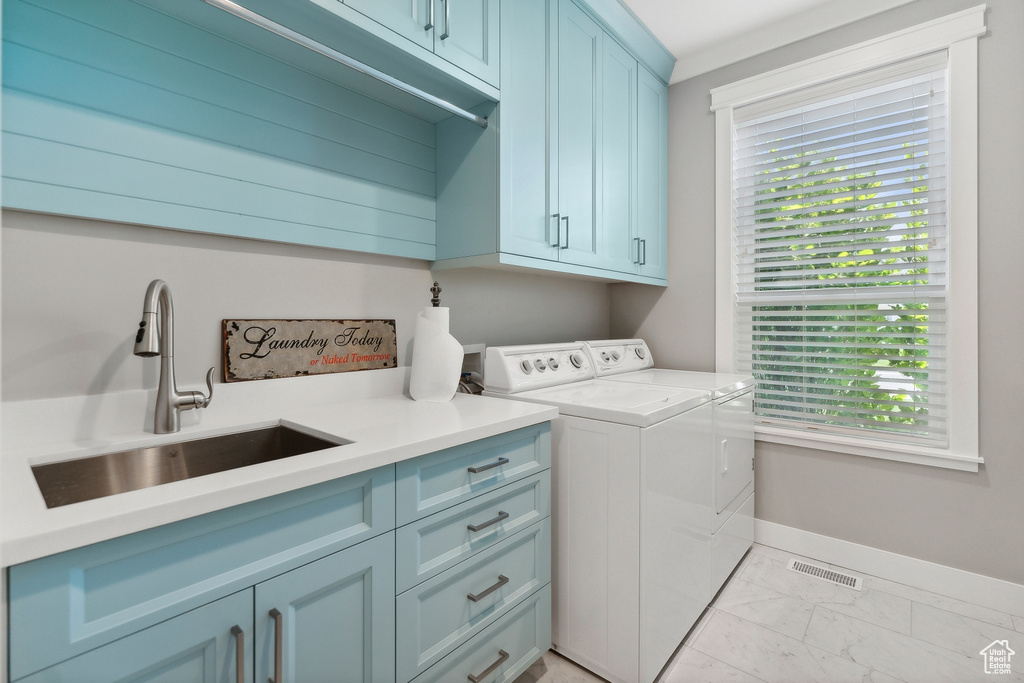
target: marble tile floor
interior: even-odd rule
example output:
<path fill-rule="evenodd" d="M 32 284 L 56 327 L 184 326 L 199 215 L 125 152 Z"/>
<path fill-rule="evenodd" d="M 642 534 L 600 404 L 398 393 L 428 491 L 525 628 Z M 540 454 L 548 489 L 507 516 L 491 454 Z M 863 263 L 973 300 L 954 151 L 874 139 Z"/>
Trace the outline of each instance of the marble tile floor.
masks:
<path fill-rule="evenodd" d="M 821 562 L 755 544 L 663 672 L 660 683 L 809 683 L 813 682 L 936 683 L 964 683 L 999 680 L 1009 683 L 1024 683 L 1024 616 L 1008 614 L 857 572 L 849 572 L 864 578 L 861 592 L 790 571 L 785 567 L 792 556 L 827 567 Z M 603 680 L 550 651 L 514 683 L 595 683 Z M 987 675 L 981 650 L 997 640 L 1007 640 L 1015 655 L 1010 657 L 1010 674 Z"/>

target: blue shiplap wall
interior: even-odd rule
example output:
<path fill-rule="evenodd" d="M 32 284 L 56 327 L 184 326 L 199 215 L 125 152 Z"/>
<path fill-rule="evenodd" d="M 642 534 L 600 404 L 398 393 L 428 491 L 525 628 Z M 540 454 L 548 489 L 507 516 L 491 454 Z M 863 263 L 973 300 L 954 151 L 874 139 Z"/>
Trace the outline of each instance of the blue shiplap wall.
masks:
<path fill-rule="evenodd" d="M 130 0 L 3 0 L 3 202 L 6 207 L 205 232 L 431 259 L 435 252 L 435 126 L 309 72 Z"/>

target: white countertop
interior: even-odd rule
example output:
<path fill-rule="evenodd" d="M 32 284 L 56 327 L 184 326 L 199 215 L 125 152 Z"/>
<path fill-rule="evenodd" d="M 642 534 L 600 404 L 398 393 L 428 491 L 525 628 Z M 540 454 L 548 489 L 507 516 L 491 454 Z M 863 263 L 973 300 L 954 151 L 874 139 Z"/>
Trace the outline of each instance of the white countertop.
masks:
<path fill-rule="evenodd" d="M 157 435 L 141 430 L 144 411 L 152 408 L 152 392 L 128 392 L 122 395 L 3 404 L 4 440 L 0 470 L 0 564 L 8 566 L 359 472 L 556 418 L 557 408 L 523 402 L 457 394 L 451 402 L 439 403 L 416 402 L 401 393 L 403 373 L 399 372 L 367 391 L 366 379 L 311 382 L 307 378 L 250 383 L 243 387 L 216 385 L 219 392 L 204 415 L 172 435 Z M 31 470 L 31 465 L 280 424 L 327 437 L 341 437 L 354 443 L 261 464 L 50 509 L 46 507 Z"/>

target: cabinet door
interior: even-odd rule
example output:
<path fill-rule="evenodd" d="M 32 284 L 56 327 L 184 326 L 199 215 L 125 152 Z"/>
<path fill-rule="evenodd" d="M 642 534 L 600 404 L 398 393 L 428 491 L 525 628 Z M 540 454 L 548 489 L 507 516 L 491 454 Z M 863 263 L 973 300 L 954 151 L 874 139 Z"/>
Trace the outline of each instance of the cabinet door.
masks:
<path fill-rule="evenodd" d="M 559 219 L 560 261 L 582 265 L 600 267 L 603 263 L 597 231 L 600 197 L 597 191 L 597 171 L 601 162 L 597 131 L 601 130 L 601 83 L 599 77 L 603 32 L 597 24 L 570 0 L 561 0 L 559 4 L 558 31 L 558 150 L 557 163 L 558 183 L 557 194 Z"/>
<path fill-rule="evenodd" d="M 499 0 L 435 0 L 434 52 L 449 62 L 497 87 L 499 82 Z"/>
<path fill-rule="evenodd" d="M 104 683 L 114 680 L 124 683 L 177 683 L 184 681 L 199 683 L 236 683 L 240 680 L 253 683 L 252 658 L 252 590 L 248 589 L 231 595 L 21 679 L 25 683 Z M 242 648 L 243 676 L 239 679 L 237 665 L 239 644 Z M 242 634 L 232 633 L 233 627 L 238 627 Z"/>
<path fill-rule="evenodd" d="M 321 559 L 255 586 L 256 681 L 274 680 L 280 683 L 338 680 L 373 682 L 394 680 L 395 653 L 394 648 L 395 624 L 394 533 L 390 532 Z M 281 672 L 279 679 L 274 671 L 279 665 Z"/>
<path fill-rule="evenodd" d="M 667 279 L 667 183 L 668 87 L 644 68 L 639 68 L 637 107 L 638 130 L 637 135 L 637 205 L 635 238 L 633 247 L 634 259 L 637 263 L 637 273 Z"/>
<path fill-rule="evenodd" d="M 434 32 L 429 26 L 433 23 L 430 10 L 435 3 L 430 0 L 343 0 L 348 5 L 386 27 L 429 50 L 433 50 Z"/>
<path fill-rule="evenodd" d="M 501 68 L 500 139 L 500 218 L 499 251 L 554 261 L 559 258 L 556 212 L 557 183 L 552 183 L 551 169 L 557 169 L 557 145 L 548 144 L 557 137 L 557 104 L 553 96 L 557 91 L 557 71 L 549 78 L 549 59 L 553 69 L 557 59 L 557 37 L 548 35 L 548 13 L 553 9 L 557 21 L 557 0 L 514 0 L 501 5 Z M 550 107 L 552 118 L 551 139 L 548 133 Z M 549 191 L 556 193 L 549 199 Z"/>
<path fill-rule="evenodd" d="M 601 211 L 596 229 L 601 266 L 610 270 L 625 272 L 634 272 L 634 228 L 637 186 L 636 182 L 637 86 L 638 65 L 636 59 L 607 34 L 602 41 L 601 80 L 601 164 L 599 170 L 600 187 L 599 200 Z"/>

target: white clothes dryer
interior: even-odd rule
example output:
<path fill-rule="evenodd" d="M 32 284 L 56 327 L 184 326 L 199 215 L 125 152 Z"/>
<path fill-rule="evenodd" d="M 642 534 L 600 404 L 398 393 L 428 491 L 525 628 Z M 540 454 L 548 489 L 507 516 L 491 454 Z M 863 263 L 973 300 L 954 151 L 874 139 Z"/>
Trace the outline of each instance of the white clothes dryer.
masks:
<path fill-rule="evenodd" d="M 586 341 L 584 345 L 595 367 L 595 376 L 606 380 L 660 387 L 688 388 L 711 392 L 713 400 L 713 428 L 714 472 L 711 484 L 713 492 L 713 514 L 707 522 L 712 533 L 712 592 L 716 594 L 752 545 L 754 536 L 754 463 L 753 376 L 654 368 L 653 356 L 643 339 Z M 631 358 L 643 359 L 648 365 L 640 369 L 632 369 Z"/>

